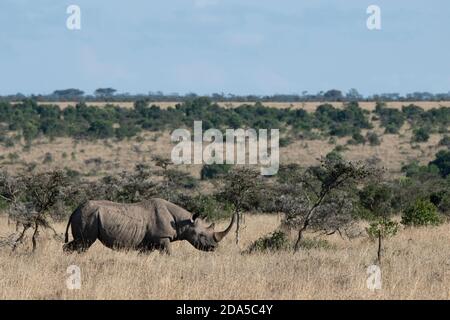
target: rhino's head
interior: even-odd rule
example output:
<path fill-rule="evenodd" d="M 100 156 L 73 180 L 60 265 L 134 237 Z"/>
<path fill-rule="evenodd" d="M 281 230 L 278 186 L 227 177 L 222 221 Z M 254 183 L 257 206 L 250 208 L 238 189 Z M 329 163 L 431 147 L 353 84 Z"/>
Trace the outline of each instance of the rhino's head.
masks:
<path fill-rule="evenodd" d="M 205 221 L 198 217 L 196 213 L 193 217 L 184 234 L 184 238 L 188 241 L 196 248 L 203 251 L 214 251 L 218 247 L 218 243 L 228 234 L 234 224 L 235 218 L 234 214 L 229 226 L 223 231 L 219 232 L 215 231 L 215 224 L 208 225 Z"/>

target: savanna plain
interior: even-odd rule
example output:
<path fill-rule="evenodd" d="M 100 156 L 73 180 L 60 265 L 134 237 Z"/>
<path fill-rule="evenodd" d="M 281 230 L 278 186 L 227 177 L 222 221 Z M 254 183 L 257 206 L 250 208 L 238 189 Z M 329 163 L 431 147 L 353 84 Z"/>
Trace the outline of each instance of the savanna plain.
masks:
<path fill-rule="evenodd" d="M 283 218 L 283 214 L 247 213 L 243 221 L 240 242 L 236 244 L 233 232 L 221 242 L 217 252 L 200 252 L 186 242 L 173 243 L 171 256 L 157 252 L 146 253 L 110 250 L 97 241 L 85 254 L 65 254 L 62 249 L 63 241 L 48 230 L 41 230 L 38 248 L 32 253 L 28 240 L 13 252 L 8 246 L 0 247 L 0 299 L 450 299 L 450 224 L 446 222 L 437 226 L 417 227 L 413 228 L 402 226 L 395 235 L 385 240 L 381 272 L 381 288 L 372 291 L 368 286 L 368 268 L 376 262 L 377 246 L 364 232 L 368 224 L 361 221 L 355 228 L 361 231 L 354 237 L 343 237 L 336 233 L 328 236 L 309 231 L 305 236 L 318 242 L 326 241 L 327 245 L 304 248 L 295 253 L 291 250 L 266 251 L 249 253 L 246 249 L 257 239 L 279 229 Z M 42 170 L 68 167 L 81 172 L 93 180 L 106 174 L 132 168 L 139 162 L 153 162 L 148 153 L 169 156 L 172 146 L 169 132 L 144 132 L 136 139 L 113 142 L 89 141 L 77 142 L 69 138 L 39 139 L 25 152 L 20 144 L 10 147 L 0 147 L 1 154 L 17 154 L 20 159 L 5 159 L 1 166 L 15 173 L 37 162 Z M 353 160 L 375 159 L 384 164 L 392 176 L 399 175 L 402 165 L 414 160 L 424 164 L 433 159 L 434 154 L 444 147 L 437 145 L 442 135 L 434 132 L 428 140 L 419 146 L 410 144 L 412 130 L 406 123 L 397 134 L 385 134 L 379 123 L 375 120 L 373 131 L 378 132 L 381 140 L 379 146 L 349 145 L 343 153 L 346 159 Z M 319 156 L 326 154 L 336 148 L 326 139 L 305 139 L 293 141 L 289 146 L 280 148 L 281 163 L 315 164 Z M 73 264 L 81 269 L 81 288 L 74 290 L 68 289 L 66 282 L 69 276 L 66 269 Z M 0 215 L 0 236 L 14 233 L 16 225 L 8 219 L 5 210 Z M 196 178 L 200 175 L 201 166 L 181 166 Z M 60 236 L 65 232 L 65 220 L 56 222 L 52 225 Z M 217 229 L 224 229 L 229 220 L 216 221 Z M 344 144 L 345 138 L 338 138 L 336 144 Z M 44 161 L 50 152 L 54 161 Z M 212 186 L 206 182 L 201 188 L 207 189 Z M 363 106 L 373 111 L 373 105 Z M 425 110 L 434 106 L 422 105 Z M 102 161 L 88 161 L 100 157 Z M 295 233 L 288 235 L 294 239 Z"/>

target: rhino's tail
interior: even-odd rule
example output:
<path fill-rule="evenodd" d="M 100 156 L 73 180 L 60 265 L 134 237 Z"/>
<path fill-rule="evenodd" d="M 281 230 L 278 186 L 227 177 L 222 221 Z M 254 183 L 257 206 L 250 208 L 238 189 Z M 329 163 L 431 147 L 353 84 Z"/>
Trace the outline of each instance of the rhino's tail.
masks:
<path fill-rule="evenodd" d="M 72 218 L 74 213 L 72 213 L 69 218 L 69 220 L 66 228 L 65 235 L 65 243 L 68 243 L 69 239 L 68 231 L 71 224 Z"/>

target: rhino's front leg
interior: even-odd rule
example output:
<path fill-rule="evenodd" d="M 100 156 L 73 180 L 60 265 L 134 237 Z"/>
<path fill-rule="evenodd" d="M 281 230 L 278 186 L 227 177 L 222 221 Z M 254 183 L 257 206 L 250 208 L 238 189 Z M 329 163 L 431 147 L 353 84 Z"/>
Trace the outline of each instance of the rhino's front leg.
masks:
<path fill-rule="evenodd" d="M 164 238 L 160 240 L 160 244 L 159 249 L 160 253 L 163 253 L 169 255 L 171 254 L 170 239 L 166 238 Z"/>

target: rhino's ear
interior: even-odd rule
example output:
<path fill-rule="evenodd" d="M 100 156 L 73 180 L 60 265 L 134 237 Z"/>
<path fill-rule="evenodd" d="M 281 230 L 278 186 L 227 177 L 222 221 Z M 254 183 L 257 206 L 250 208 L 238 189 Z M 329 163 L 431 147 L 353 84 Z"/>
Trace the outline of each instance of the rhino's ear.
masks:
<path fill-rule="evenodd" d="M 199 218 L 200 214 L 198 213 L 194 213 L 193 217 L 192 218 L 193 221 L 195 221 Z"/>

